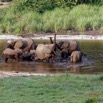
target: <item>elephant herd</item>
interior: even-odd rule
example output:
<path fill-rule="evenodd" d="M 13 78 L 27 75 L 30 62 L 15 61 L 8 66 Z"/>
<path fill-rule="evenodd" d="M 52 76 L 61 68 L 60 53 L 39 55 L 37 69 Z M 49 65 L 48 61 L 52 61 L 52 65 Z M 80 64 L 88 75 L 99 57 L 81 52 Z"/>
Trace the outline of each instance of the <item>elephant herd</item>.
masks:
<path fill-rule="evenodd" d="M 40 61 L 47 60 L 47 62 L 50 62 L 50 60 L 53 62 L 55 62 L 55 58 L 57 53 L 56 51 L 58 50 L 60 55 L 60 59 L 61 63 L 64 59 L 71 61 L 69 62 L 75 63 L 81 61 L 82 57 L 82 51 L 81 53 L 80 48 L 78 42 L 74 40 L 64 40 L 56 41 L 56 34 L 54 35 L 54 39 L 53 41 L 51 36 L 50 39 L 50 44 L 36 44 L 33 39 L 29 38 L 19 39 L 15 40 L 11 40 L 7 41 L 6 49 L 3 52 L 5 62 L 7 62 L 9 58 L 10 59 L 15 59 L 18 63 L 21 60 L 28 60 L 26 61 L 31 60 L 35 61 L 42 60 Z"/>

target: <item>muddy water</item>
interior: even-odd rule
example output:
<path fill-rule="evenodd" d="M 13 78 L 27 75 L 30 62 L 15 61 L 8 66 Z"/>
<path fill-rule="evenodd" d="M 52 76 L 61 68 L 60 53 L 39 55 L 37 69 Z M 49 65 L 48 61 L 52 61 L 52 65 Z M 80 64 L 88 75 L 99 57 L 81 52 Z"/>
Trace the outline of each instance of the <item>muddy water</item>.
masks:
<path fill-rule="evenodd" d="M 37 73 L 53 73 L 51 74 L 59 73 L 63 73 L 70 72 L 78 74 L 78 73 L 81 74 L 90 74 L 99 73 L 103 73 L 103 41 L 92 41 L 94 40 L 90 41 L 88 40 L 86 41 L 78 41 L 80 45 L 81 49 L 81 51 L 82 51 L 88 56 L 84 56 L 82 60 L 82 62 L 73 64 L 68 61 L 63 61 L 62 64 L 59 60 L 59 55 L 57 50 L 57 54 L 56 61 L 55 63 L 46 63 L 46 61 L 42 62 L 38 62 L 30 61 L 32 62 L 25 61 L 24 63 L 24 61 L 17 63 L 15 61 L 9 60 L 9 62 L 8 63 L 4 63 L 4 61 L 1 55 L 0 62 L 0 71 L 8 71 L 21 72 L 25 72 L 32 73 L 30 72 Z M 1 54 L 5 47 L 5 45 L 6 41 L 4 40 L 0 40 L 0 54 Z M 42 43 L 46 43 L 48 41 L 41 41 Z M 36 42 L 38 42 L 37 40 Z"/>

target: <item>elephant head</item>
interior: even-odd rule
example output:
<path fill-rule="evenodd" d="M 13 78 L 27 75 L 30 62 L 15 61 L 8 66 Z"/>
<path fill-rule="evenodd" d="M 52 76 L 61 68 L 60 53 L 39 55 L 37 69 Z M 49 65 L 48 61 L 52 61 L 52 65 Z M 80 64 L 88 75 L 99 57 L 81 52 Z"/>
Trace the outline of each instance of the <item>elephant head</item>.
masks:
<path fill-rule="evenodd" d="M 4 58 L 6 63 L 8 60 L 9 59 L 16 59 L 16 61 L 19 61 L 20 58 L 19 58 L 22 54 L 22 50 L 20 49 L 15 49 L 15 50 L 8 48 L 6 48 L 3 52 Z"/>
<path fill-rule="evenodd" d="M 75 62 L 80 62 L 82 58 L 82 53 L 79 51 L 73 51 L 71 54 L 70 58 L 70 62 L 77 63 Z"/>

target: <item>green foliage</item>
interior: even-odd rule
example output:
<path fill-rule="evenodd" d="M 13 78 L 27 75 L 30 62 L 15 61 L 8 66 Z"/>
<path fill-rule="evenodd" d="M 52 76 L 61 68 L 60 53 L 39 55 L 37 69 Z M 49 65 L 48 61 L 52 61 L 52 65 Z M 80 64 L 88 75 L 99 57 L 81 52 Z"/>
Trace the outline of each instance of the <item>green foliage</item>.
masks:
<path fill-rule="evenodd" d="M 34 10 L 40 13 L 41 13 L 47 10 L 52 10 L 57 7 L 64 7 L 62 8 L 67 7 L 71 7 L 75 5 L 76 5 L 77 1 L 78 0 L 15 0 L 13 1 L 14 3 L 15 10 L 19 11 L 26 10 L 24 9 L 29 10 L 27 9 L 32 10 Z"/>
<path fill-rule="evenodd" d="M 10 2 L 14 0 L 12 0 L 0 0 L 2 2 Z"/>
<path fill-rule="evenodd" d="M 97 4 L 95 5 L 100 4 L 98 5 L 103 4 L 103 0 L 77 0 L 78 2 L 78 4 Z"/>
<path fill-rule="evenodd" d="M 46 32 L 56 32 L 61 30 L 62 29 L 66 29 L 69 24 L 68 22 L 70 21 L 68 21 L 69 17 L 69 9 L 68 8 L 62 9 L 63 8 L 59 9 L 61 8 L 56 8 L 56 9 L 50 12 L 48 12 L 48 11 L 43 14 L 43 25 L 44 23 L 43 30 Z"/>
<path fill-rule="evenodd" d="M 103 15 L 102 10 L 103 12 L 103 6 L 82 4 L 76 6 L 76 4 L 81 3 L 89 3 L 91 4 L 92 0 L 88 1 L 90 0 L 84 1 L 86 0 L 14 0 L 10 8 L 0 9 L 0 33 L 11 33 L 18 34 L 23 32 L 28 33 L 47 32 L 56 32 L 64 30 L 74 30 L 79 31 L 92 30 L 96 30 L 100 29 L 101 32 L 103 32 Z M 95 0 L 94 0 L 95 2 L 97 1 Z M 102 4 L 102 1 L 101 2 Z M 74 8 L 71 8 L 72 7 Z"/>
<path fill-rule="evenodd" d="M 72 7 L 77 5 L 78 4 L 88 4 L 86 3 L 91 4 L 97 4 L 95 5 L 99 4 L 103 4 L 103 1 L 101 0 L 14 0 L 13 3 L 14 1 L 14 6 L 16 11 L 29 10 L 34 10 L 40 13 L 41 13 L 47 10 L 53 10 L 54 8 L 61 7 L 59 8 L 63 7 L 62 8 L 68 7 Z"/>
<path fill-rule="evenodd" d="M 94 99 L 89 99 L 84 103 L 95 103 L 97 101 Z"/>

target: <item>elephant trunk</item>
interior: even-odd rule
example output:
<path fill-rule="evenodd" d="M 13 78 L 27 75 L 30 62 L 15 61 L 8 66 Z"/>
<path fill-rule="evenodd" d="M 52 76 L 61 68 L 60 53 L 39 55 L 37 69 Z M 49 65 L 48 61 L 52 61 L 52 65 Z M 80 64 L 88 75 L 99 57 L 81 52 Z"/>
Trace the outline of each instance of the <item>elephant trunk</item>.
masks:
<path fill-rule="evenodd" d="M 56 46 L 56 32 L 54 35 L 54 43 Z"/>
<path fill-rule="evenodd" d="M 53 41 L 51 36 L 50 39 L 50 43 L 53 44 Z"/>
<path fill-rule="evenodd" d="M 53 51 L 56 51 L 56 32 L 54 35 L 54 44 Z"/>

